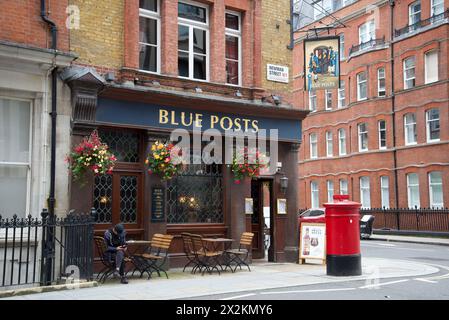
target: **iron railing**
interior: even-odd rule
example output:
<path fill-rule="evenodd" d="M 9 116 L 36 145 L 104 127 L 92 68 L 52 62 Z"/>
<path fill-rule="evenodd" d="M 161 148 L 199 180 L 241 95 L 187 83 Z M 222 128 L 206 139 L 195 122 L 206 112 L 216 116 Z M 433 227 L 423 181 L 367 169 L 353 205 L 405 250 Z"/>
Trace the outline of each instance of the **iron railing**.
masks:
<path fill-rule="evenodd" d="M 369 214 L 375 216 L 373 227 L 375 229 L 391 230 L 414 231 L 437 232 L 449 232 L 449 208 L 442 209 L 420 208 L 393 208 L 389 209 L 383 208 L 372 208 L 370 209 L 361 209 L 360 211 L 361 215 Z"/>
<path fill-rule="evenodd" d="M 449 17 L 449 9 L 444 12 L 440 14 L 432 16 L 429 18 L 422 20 L 419 21 L 411 25 L 408 25 L 404 27 L 399 29 L 395 29 L 395 37 L 398 37 L 412 32 L 416 30 L 418 30 L 429 25 L 434 24 L 443 20 L 444 19 Z"/>
<path fill-rule="evenodd" d="M 91 215 L 69 213 L 68 217 L 58 218 L 49 215 L 48 211 L 44 209 L 39 219 L 31 216 L 20 218 L 15 215 L 11 218 L 3 219 L 0 215 L 0 288 L 8 288 L 26 285 L 48 285 L 59 282 L 66 278 L 91 280 L 93 276 L 93 227 L 94 223 Z"/>
<path fill-rule="evenodd" d="M 372 39 L 368 41 L 355 46 L 351 46 L 349 53 L 350 55 L 365 50 L 372 48 L 374 48 L 378 46 L 386 44 L 385 43 L 385 36 L 381 37 L 383 38 Z"/>

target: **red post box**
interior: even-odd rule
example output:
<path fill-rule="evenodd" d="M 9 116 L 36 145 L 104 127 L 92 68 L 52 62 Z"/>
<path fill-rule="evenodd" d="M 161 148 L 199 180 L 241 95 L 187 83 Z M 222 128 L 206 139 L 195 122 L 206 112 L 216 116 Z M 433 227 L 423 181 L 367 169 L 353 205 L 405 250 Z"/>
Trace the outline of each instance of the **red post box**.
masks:
<path fill-rule="evenodd" d="M 327 275 L 340 276 L 354 276 L 362 274 L 360 244 L 360 228 L 359 226 L 360 214 L 359 210 L 362 204 L 355 202 L 349 201 L 349 195 L 333 195 L 334 203 L 324 203 L 325 210 L 326 226 L 326 240 L 327 254 L 326 259 Z"/>

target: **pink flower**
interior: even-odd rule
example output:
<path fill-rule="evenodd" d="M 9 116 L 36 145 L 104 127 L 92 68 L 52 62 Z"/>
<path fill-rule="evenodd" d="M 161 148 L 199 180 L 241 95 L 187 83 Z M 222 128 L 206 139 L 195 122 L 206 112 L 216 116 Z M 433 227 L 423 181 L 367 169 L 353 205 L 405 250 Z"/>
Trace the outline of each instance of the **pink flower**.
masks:
<path fill-rule="evenodd" d="M 234 183 L 236 184 L 240 184 L 240 180 L 235 180 Z"/>

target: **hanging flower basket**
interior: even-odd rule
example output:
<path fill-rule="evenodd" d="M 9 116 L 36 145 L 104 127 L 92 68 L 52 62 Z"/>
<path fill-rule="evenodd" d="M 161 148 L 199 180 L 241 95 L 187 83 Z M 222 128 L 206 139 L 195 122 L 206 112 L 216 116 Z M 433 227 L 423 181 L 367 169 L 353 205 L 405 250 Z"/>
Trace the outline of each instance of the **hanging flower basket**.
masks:
<path fill-rule="evenodd" d="M 161 180 L 164 181 L 172 179 L 174 176 L 178 174 L 182 166 L 182 163 L 175 164 L 172 158 L 172 154 L 180 157 L 180 151 L 176 149 L 173 144 L 158 142 L 160 141 L 156 141 L 151 147 L 151 151 L 147 158 L 145 162 L 148 166 L 148 170 L 149 174 L 154 173 L 160 176 Z"/>
<path fill-rule="evenodd" d="M 259 176 L 261 169 L 266 168 L 269 162 L 267 156 L 263 153 L 256 149 L 249 149 L 245 147 L 242 152 L 235 152 L 231 169 L 234 175 L 234 183 L 240 184 L 242 180 L 246 177 L 254 178 Z"/>
<path fill-rule="evenodd" d="M 74 180 L 82 180 L 88 172 L 97 175 L 112 174 L 116 162 L 116 158 L 108 149 L 108 145 L 102 142 L 98 135 L 98 131 L 94 130 L 89 137 L 85 137 L 81 143 L 77 145 L 66 159 L 68 163 Z"/>

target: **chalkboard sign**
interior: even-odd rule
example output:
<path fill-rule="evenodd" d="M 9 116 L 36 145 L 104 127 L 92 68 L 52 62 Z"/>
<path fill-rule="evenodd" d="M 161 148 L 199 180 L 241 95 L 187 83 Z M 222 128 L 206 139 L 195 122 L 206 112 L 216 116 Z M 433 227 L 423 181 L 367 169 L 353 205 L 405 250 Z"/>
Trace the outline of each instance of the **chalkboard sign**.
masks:
<path fill-rule="evenodd" d="M 153 187 L 152 190 L 152 208 L 151 221 L 154 222 L 165 222 L 165 192 L 164 188 L 160 187 Z"/>

